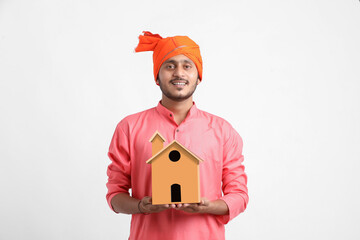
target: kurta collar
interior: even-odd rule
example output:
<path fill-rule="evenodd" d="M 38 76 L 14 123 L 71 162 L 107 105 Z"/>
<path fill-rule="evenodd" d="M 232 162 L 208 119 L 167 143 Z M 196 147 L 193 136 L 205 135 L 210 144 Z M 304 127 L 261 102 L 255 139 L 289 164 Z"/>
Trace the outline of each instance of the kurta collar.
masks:
<path fill-rule="evenodd" d="M 161 102 L 160 100 L 156 108 L 157 112 L 162 115 L 166 118 L 169 119 L 169 118 L 173 120 L 175 123 L 174 119 L 174 115 L 173 112 L 168 109 L 161 104 Z M 195 116 L 198 111 L 197 107 L 196 106 L 195 102 L 193 102 L 193 106 L 190 109 L 186 117 L 183 122 L 188 121 L 186 120 L 192 117 Z"/>

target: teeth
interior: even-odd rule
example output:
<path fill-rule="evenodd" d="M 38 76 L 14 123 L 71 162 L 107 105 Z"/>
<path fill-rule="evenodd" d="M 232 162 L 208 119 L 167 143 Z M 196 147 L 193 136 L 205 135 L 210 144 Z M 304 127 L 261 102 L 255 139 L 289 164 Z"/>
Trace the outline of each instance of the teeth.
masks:
<path fill-rule="evenodd" d="M 175 85 L 185 85 L 185 83 L 172 83 Z"/>

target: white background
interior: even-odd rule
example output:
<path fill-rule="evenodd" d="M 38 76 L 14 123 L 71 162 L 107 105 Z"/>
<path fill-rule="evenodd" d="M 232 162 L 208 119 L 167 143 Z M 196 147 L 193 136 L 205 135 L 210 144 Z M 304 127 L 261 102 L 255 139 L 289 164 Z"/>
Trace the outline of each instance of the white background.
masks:
<path fill-rule="evenodd" d="M 360 205 L 360 2 L 356 0 L 291 0 L 183 1 L 168 1 L 62 0 L 50 1 L 0 0 L 0 239 L 128 239 L 130 216 L 113 214 L 105 201 L 106 187 L 107 150 L 116 124 L 127 115 L 155 106 L 162 96 L 153 79 L 151 53 L 134 53 L 138 35 L 147 30 L 164 36 L 188 35 L 200 45 L 204 62 L 203 82 L 199 85 L 194 98 L 198 108 L 226 118 L 237 130 L 244 139 L 244 151 L 250 199 L 247 210 L 225 226 L 227 239 L 257 240 L 262 239 L 360 239 Z"/>

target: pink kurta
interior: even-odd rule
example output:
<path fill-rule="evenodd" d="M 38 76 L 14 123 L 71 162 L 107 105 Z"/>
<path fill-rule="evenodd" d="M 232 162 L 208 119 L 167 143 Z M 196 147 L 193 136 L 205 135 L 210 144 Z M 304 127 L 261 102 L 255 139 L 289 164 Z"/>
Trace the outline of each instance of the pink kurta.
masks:
<path fill-rule="evenodd" d="M 152 157 L 152 145 L 149 140 L 157 130 L 166 140 L 164 146 L 168 145 L 171 141 L 176 140 L 204 161 L 199 165 L 200 171 L 200 187 L 201 197 L 206 197 L 210 200 L 223 199 L 229 207 L 229 214 L 222 216 L 207 214 L 193 214 L 171 209 L 149 215 L 137 214 L 132 215 L 130 234 L 129 240 L 155 240 L 166 239 L 170 240 L 197 239 L 211 239 L 218 240 L 225 239 L 224 224 L 245 210 L 248 201 L 247 186 L 247 177 L 244 171 L 242 149 L 243 144 L 240 136 L 224 119 L 200 110 L 194 104 L 183 122 L 178 126 L 174 120 L 173 113 L 159 103 L 157 107 L 126 117 L 118 124 L 111 142 L 108 155 L 112 161 L 108 168 L 108 193 L 106 197 L 110 207 L 112 197 L 121 192 L 128 193 L 131 187 L 133 198 L 141 199 L 146 196 L 151 196 L 151 165 L 145 162 Z"/>

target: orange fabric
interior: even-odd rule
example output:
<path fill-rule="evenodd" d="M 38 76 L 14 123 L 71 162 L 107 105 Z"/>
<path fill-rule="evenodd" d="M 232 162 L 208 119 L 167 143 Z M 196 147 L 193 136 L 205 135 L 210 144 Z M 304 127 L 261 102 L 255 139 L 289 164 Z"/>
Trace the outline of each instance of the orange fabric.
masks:
<path fill-rule="evenodd" d="M 147 31 L 143 31 L 143 35 L 139 35 L 139 43 L 134 52 L 153 51 L 154 75 L 155 82 L 156 80 L 161 66 L 163 62 L 172 57 L 178 55 L 182 54 L 186 56 L 192 60 L 195 64 L 197 68 L 200 80 L 202 79 L 202 60 L 199 47 L 193 40 L 186 36 L 178 36 L 163 38 L 158 34 L 153 34 Z"/>

